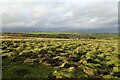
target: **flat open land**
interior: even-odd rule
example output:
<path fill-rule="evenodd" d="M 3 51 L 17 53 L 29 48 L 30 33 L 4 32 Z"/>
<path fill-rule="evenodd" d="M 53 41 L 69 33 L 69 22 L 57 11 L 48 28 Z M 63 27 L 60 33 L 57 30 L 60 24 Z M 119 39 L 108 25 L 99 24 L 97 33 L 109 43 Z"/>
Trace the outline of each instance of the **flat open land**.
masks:
<path fill-rule="evenodd" d="M 51 34 L 44 33 L 40 34 L 40 33 L 12 33 L 3 33 L 1 36 L 1 41 L 2 45 L 0 47 L 1 47 L 2 65 L 3 80 L 9 79 L 10 80 L 16 79 L 17 80 L 17 78 L 25 79 L 32 78 L 28 80 L 30 80 L 34 79 L 35 80 L 42 80 L 48 79 L 55 80 L 60 78 L 60 79 L 64 80 L 68 79 L 93 80 L 91 79 L 100 80 L 120 80 L 120 55 L 118 52 L 118 35 L 116 34 L 110 34 L 104 33 L 106 34 L 98 33 L 93 34 L 87 33 L 74 33 L 66 34 L 58 33 L 54 34 L 50 33 Z"/>

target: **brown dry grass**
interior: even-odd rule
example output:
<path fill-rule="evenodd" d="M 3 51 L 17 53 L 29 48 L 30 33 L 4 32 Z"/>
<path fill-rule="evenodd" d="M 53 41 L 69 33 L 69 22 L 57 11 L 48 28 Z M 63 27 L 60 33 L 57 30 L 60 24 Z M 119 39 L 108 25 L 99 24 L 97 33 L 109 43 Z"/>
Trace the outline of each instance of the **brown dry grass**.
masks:
<path fill-rule="evenodd" d="M 28 37 L 15 36 L 0 36 L 0 40 L 70 40 L 72 39 L 67 39 L 55 38 L 40 38 Z"/>

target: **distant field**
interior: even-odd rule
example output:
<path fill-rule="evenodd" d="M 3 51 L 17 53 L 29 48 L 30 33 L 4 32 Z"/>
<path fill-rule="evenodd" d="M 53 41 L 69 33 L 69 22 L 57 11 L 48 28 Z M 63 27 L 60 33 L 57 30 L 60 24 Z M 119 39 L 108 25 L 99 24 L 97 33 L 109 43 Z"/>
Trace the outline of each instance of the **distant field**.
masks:
<path fill-rule="evenodd" d="M 78 32 L 26 32 L 24 33 L 31 34 L 81 34 Z"/>
<path fill-rule="evenodd" d="M 108 33 L 102 34 L 103 33 L 98 33 L 96 34 L 92 34 L 93 36 L 99 39 L 107 39 L 105 38 L 112 39 L 110 38 L 118 39 L 118 34 L 116 33 L 117 34 L 113 33 L 115 34 Z"/>
<path fill-rule="evenodd" d="M 22 38 L 26 37 L 24 38 L 28 37 L 27 38 L 31 37 L 38 38 L 55 38 L 70 39 L 84 39 L 82 38 L 87 39 L 118 39 L 118 34 L 116 33 L 86 33 L 72 32 L 25 32 L 21 33 L 2 33 L 3 38 L 8 38 L 6 37 L 11 38 L 9 37 L 13 38 L 11 37 L 15 38 L 19 37 L 18 38 L 24 37 Z"/>

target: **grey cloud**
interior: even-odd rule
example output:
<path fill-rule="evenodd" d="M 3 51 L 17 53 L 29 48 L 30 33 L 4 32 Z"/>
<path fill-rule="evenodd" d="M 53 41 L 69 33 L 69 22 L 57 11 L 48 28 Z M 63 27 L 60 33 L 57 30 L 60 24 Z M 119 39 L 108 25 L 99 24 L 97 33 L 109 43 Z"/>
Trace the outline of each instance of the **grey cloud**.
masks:
<path fill-rule="evenodd" d="M 6 11 L 3 15 L 3 31 L 28 31 L 39 30 L 43 29 L 46 31 L 84 31 L 88 31 L 89 29 L 89 32 L 100 31 L 112 32 L 113 27 L 114 29 L 113 33 L 114 32 L 117 31 L 117 20 L 118 16 L 117 12 L 117 3 L 115 2 L 90 2 L 83 4 L 82 2 L 78 3 L 64 2 L 59 2 L 57 3 L 53 2 L 47 3 L 28 3 L 24 3 L 18 6 L 9 8 L 11 6 L 13 6 L 13 4 L 9 5 L 9 7 L 5 7 Z"/>

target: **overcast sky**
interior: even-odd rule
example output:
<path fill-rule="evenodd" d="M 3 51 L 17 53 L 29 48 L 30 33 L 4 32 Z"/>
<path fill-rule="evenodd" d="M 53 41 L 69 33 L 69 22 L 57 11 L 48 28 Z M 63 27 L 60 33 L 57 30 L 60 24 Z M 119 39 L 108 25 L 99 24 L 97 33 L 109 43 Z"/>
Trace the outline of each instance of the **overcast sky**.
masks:
<path fill-rule="evenodd" d="M 120 0 L 1 0 L 0 2 L 0 6 L 2 26 L 2 31 L 6 32 L 16 32 L 35 31 L 67 31 L 67 32 L 71 31 L 84 32 L 110 32 L 114 33 L 118 32 L 118 1 Z"/>

